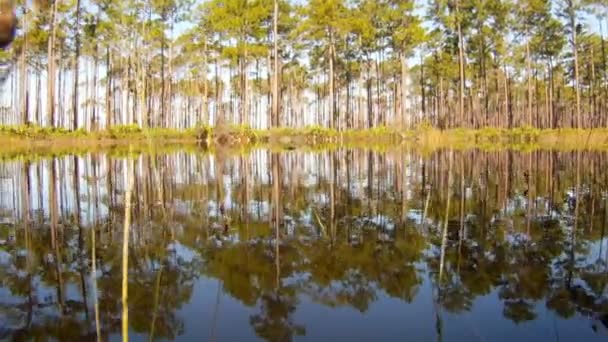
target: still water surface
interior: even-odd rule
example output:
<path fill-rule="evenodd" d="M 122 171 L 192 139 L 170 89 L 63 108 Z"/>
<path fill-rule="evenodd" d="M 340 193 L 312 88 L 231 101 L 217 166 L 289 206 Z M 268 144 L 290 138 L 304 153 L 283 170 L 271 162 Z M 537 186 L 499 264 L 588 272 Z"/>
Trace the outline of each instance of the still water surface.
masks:
<path fill-rule="evenodd" d="M 607 216 L 608 154 L 596 152 L 520 152 L 440 151 L 425 155 L 409 150 L 377 152 L 343 149 L 321 152 L 290 151 L 281 153 L 260 149 L 245 155 L 180 152 L 158 155 L 139 155 L 132 158 L 105 153 L 0 162 L 0 339 L 118 340 L 127 335 L 132 340 L 180 340 L 239 341 L 243 340 L 462 341 L 599 341 L 608 338 L 608 265 Z"/>

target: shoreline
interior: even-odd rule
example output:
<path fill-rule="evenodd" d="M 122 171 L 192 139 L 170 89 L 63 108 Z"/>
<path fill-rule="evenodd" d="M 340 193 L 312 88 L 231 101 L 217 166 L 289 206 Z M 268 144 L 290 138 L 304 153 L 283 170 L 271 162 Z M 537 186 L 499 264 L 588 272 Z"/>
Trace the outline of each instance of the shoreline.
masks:
<path fill-rule="evenodd" d="M 608 128 L 538 130 L 529 128 L 501 129 L 489 128 L 475 129 L 455 129 L 442 131 L 434 129 L 394 130 L 382 127 L 369 130 L 352 130 L 340 132 L 321 128 L 306 128 L 302 129 L 280 128 L 262 131 L 258 131 L 240 127 L 215 129 L 211 128 L 202 128 L 198 130 L 179 131 L 168 129 L 135 130 L 123 129 L 90 133 L 82 131 L 70 132 L 19 126 L 0 129 L 0 155 L 2 159 L 30 154 L 37 156 L 108 151 L 123 154 L 131 150 L 135 153 L 161 153 L 165 151 L 186 150 L 210 152 L 242 153 L 253 148 L 268 148 L 276 151 L 299 149 L 316 151 L 339 148 L 362 148 L 382 151 L 401 148 L 418 150 L 422 153 L 431 153 L 437 150 L 452 148 L 457 150 L 476 149 L 487 151 L 508 150 L 525 151 L 540 150 L 573 151 L 581 150 L 608 151 Z"/>

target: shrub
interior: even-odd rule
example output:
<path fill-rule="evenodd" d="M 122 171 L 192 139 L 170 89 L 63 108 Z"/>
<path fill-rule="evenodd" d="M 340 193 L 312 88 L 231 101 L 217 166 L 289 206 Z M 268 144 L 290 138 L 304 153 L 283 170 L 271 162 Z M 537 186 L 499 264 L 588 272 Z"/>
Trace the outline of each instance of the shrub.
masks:
<path fill-rule="evenodd" d="M 130 135 L 139 134 L 143 132 L 142 128 L 134 124 L 130 125 L 119 125 L 110 127 L 108 130 L 109 135 L 114 138 L 118 138 L 125 137 Z"/>

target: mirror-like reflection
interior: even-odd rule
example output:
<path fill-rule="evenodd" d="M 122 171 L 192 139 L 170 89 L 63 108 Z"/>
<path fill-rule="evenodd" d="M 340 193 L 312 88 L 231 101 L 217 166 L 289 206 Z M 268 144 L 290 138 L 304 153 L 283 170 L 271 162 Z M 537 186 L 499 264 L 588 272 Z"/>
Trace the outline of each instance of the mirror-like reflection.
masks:
<path fill-rule="evenodd" d="M 345 339 L 486 340 L 605 340 L 608 329 L 608 243 L 606 225 L 608 218 L 608 154 L 595 152 L 489 152 L 445 150 L 428 155 L 406 150 L 383 153 L 344 149 L 320 153 L 256 150 L 246 155 L 176 153 L 119 158 L 98 152 L 82 156 L 5 161 L 0 166 L 0 337 L 9 339 L 110 340 L 194 339 L 201 340 L 259 339 L 268 341 Z"/>

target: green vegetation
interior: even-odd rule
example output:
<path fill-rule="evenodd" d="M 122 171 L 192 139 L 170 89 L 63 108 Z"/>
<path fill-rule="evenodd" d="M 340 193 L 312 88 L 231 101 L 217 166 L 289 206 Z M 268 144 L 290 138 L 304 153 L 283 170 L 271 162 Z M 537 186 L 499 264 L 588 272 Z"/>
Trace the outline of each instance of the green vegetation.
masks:
<path fill-rule="evenodd" d="M 526 151 L 535 150 L 587 150 L 608 151 L 608 129 L 590 129 L 586 130 L 568 129 L 542 130 L 533 128 L 501 129 L 496 128 L 439 130 L 426 126 L 411 130 L 400 130 L 383 127 L 367 130 L 354 130 L 340 131 L 314 126 L 301 129 L 289 128 L 277 128 L 269 130 L 255 130 L 245 126 L 226 126 L 215 129 L 206 125 L 183 131 L 162 128 L 142 129 L 136 126 L 117 126 L 107 131 L 90 132 L 43 128 L 34 126 L 0 126 L 0 141 L 4 146 L 0 151 L 0 159 L 49 157 L 53 155 L 78 154 L 101 151 L 121 153 L 127 153 L 130 146 L 134 146 L 137 153 L 155 154 L 173 151 L 180 148 L 195 152 L 199 151 L 212 152 L 220 149 L 224 153 L 245 153 L 253 149 L 262 147 L 277 151 L 297 149 L 317 152 L 342 148 L 361 148 L 379 152 L 403 148 L 410 148 L 429 153 L 442 149 L 451 148 L 462 150 L 475 149 L 490 151 L 505 149 Z"/>

